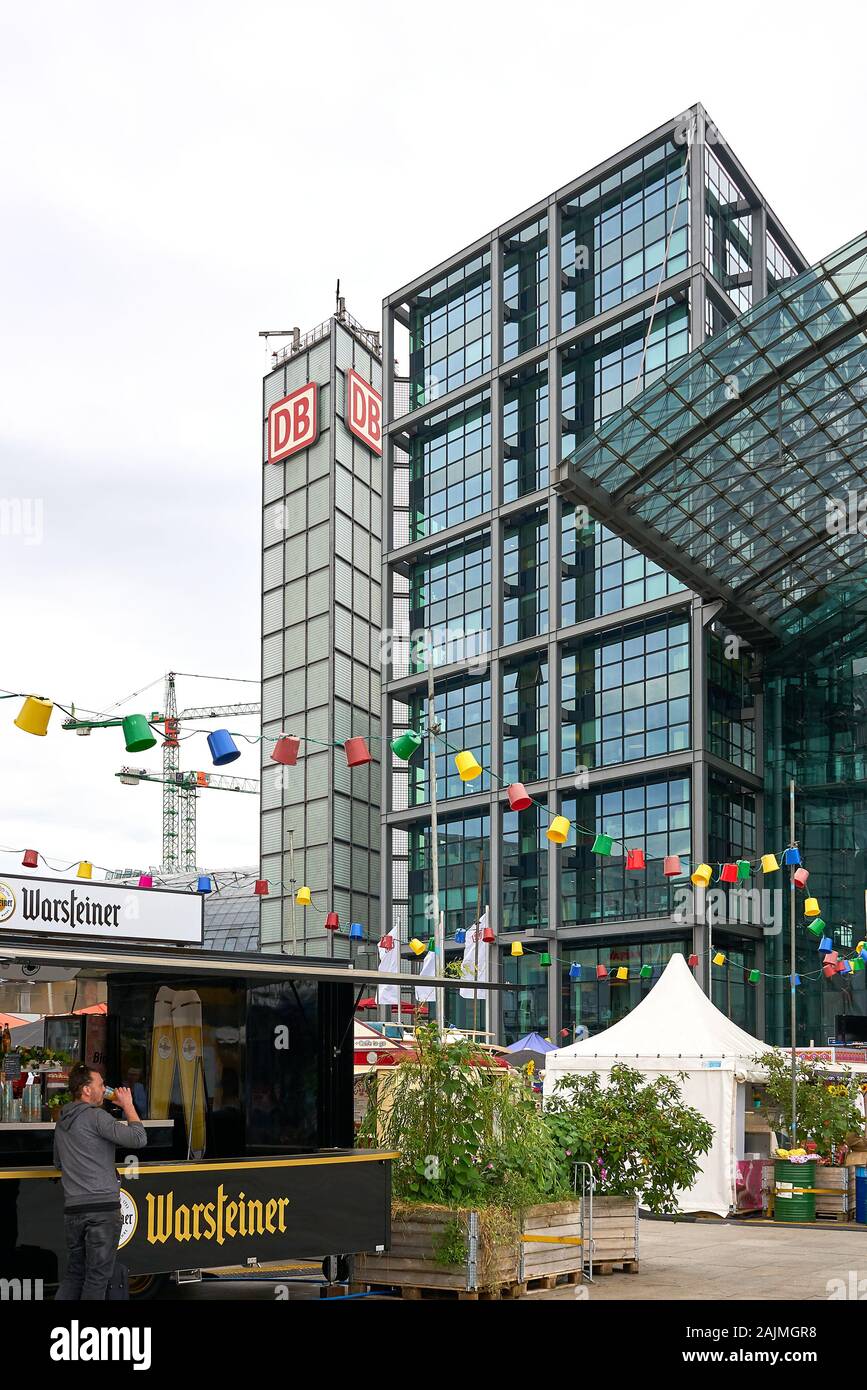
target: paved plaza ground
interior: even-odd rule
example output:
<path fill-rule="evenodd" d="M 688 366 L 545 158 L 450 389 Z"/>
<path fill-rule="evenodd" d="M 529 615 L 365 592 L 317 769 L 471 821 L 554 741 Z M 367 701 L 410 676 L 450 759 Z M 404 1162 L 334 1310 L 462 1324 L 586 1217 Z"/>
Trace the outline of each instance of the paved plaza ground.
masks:
<path fill-rule="evenodd" d="M 795 1301 L 828 1300 L 831 1295 L 867 1298 L 867 1226 L 822 1224 L 789 1228 L 762 1223 L 674 1222 L 643 1219 L 640 1224 L 640 1271 L 637 1275 L 621 1273 L 596 1278 L 594 1284 L 582 1286 L 591 1301 L 645 1300 L 774 1300 Z M 173 1300 L 274 1300 L 276 1296 L 273 1283 L 246 1281 L 217 1281 L 174 1288 L 166 1295 Z M 292 1301 L 319 1298 L 318 1286 L 312 1282 L 287 1282 L 282 1296 Z M 566 1290 L 560 1290 L 556 1301 L 572 1297 Z M 294 1278 L 305 1277 L 299 1269 Z"/>

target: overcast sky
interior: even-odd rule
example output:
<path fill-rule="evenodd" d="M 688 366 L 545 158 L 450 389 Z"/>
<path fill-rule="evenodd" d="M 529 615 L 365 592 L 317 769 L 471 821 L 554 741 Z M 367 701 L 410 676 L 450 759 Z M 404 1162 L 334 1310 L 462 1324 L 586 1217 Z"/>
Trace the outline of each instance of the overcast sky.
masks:
<path fill-rule="evenodd" d="M 332 313 L 337 276 L 354 317 L 378 328 L 383 295 L 700 99 L 807 257 L 817 259 L 865 227 L 862 12 L 858 4 L 767 4 L 729 13 L 694 4 L 456 3 L 252 3 L 21 4 L 0 0 L 0 500 L 22 505 L 22 534 L 0 534 L 1 685 L 101 710 L 169 670 L 257 679 L 259 663 L 260 382 L 266 359 L 258 329 L 313 326 Z M 118 867 L 158 863 L 160 856 L 159 787 L 123 788 L 112 775 L 126 759 L 118 730 L 84 738 L 61 732 L 58 711 L 44 740 L 13 728 L 17 701 L 0 702 L 0 845 Z M 199 860 L 210 868 L 254 862 L 258 854 L 257 800 L 215 792 L 199 798 Z M 242 699 L 256 688 L 181 678 L 180 706 Z M 184 745 L 182 766 L 210 766 L 202 737 Z M 160 685 L 123 710 L 158 708 Z M 248 752 L 233 770 L 257 777 L 257 756 Z M 134 760 L 159 770 L 159 749 Z"/>

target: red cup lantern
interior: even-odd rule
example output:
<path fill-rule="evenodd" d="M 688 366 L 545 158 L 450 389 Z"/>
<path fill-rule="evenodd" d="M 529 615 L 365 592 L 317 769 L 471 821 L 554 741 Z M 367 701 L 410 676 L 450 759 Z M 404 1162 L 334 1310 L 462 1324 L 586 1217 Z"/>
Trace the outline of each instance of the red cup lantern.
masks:
<path fill-rule="evenodd" d="M 523 784 L 519 782 L 510 785 L 507 789 L 510 809 L 514 811 L 521 811 L 529 808 L 532 804 L 532 799 L 528 794 Z"/>
<path fill-rule="evenodd" d="M 608 968 L 604 965 L 601 964 L 596 966 L 596 975 L 599 980 L 607 978 L 608 974 Z"/>
<path fill-rule="evenodd" d="M 31 849 L 26 849 L 23 856 L 22 865 L 29 868 L 34 868 L 38 867 L 38 852 Z"/>
<path fill-rule="evenodd" d="M 282 765 L 293 766 L 297 764 L 300 741 L 298 737 L 284 735 L 279 738 L 271 754 L 272 760 Z"/>
<path fill-rule="evenodd" d="M 663 871 L 664 877 L 680 877 L 683 873 L 680 857 L 677 855 L 669 855 L 664 857 Z"/>
<path fill-rule="evenodd" d="M 379 944 L 382 949 L 387 951 L 393 949 L 394 943 L 392 935 L 388 934 L 382 938 Z"/>
<path fill-rule="evenodd" d="M 267 880 L 258 880 L 255 882 L 254 893 L 257 895 L 267 895 L 269 892 L 269 885 Z"/>
<path fill-rule="evenodd" d="M 805 888 L 809 877 L 809 871 L 803 867 L 798 867 L 793 874 L 793 881 L 795 885 L 800 888 Z"/>
<path fill-rule="evenodd" d="M 646 867 L 645 854 L 642 849 L 627 849 L 626 866 L 626 870 L 644 870 Z"/>
<path fill-rule="evenodd" d="M 491 944 L 495 942 L 495 935 L 493 929 L 489 926 L 483 929 L 482 940 L 484 943 Z"/>
<path fill-rule="evenodd" d="M 691 954 L 688 959 L 688 965 L 692 968 L 696 968 L 699 963 L 699 958 L 697 954 Z"/>
<path fill-rule="evenodd" d="M 372 762 L 372 756 L 363 737 L 354 737 L 345 741 L 344 747 L 347 763 L 350 768 Z"/>
<path fill-rule="evenodd" d="M 836 968 L 832 965 L 824 965 L 823 968 L 823 973 L 826 978 L 831 978 L 836 972 Z"/>
<path fill-rule="evenodd" d="M 328 912 L 326 916 L 324 925 L 327 930 L 334 931 L 339 930 L 339 915 L 335 912 Z"/>
<path fill-rule="evenodd" d="M 736 863 L 727 863 L 722 866 L 720 878 L 722 882 L 733 883 L 738 881 L 738 869 Z"/>

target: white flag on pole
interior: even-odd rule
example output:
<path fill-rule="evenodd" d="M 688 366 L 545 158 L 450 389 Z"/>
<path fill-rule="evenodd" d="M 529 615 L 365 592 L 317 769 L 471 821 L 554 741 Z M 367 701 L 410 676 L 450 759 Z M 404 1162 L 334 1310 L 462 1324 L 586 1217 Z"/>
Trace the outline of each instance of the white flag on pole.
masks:
<path fill-rule="evenodd" d="M 390 949 L 384 949 L 380 943 L 378 948 L 379 954 L 379 973 L 400 973 L 400 948 L 398 931 L 394 928 L 391 932 L 393 944 Z M 400 1001 L 400 988 L 395 983 L 378 987 L 378 1005 L 397 1005 Z"/>
<path fill-rule="evenodd" d="M 425 977 L 434 977 L 436 973 L 436 956 L 434 951 L 428 951 L 422 963 L 418 978 Z M 428 1003 L 434 1001 L 436 990 L 431 986 L 415 986 L 415 996 L 417 1001 Z"/>
<path fill-rule="evenodd" d="M 470 980 L 476 980 L 481 983 L 489 981 L 490 945 L 482 940 L 482 935 L 488 925 L 488 914 L 486 909 L 478 923 L 474 923 L 472 927 L 467 931 L 462 965 L 462 978 Z M 461 988 L 459 992 L 461 998 L 472 999 L 475 991 L 471 988 Z M 476 945 L 478 935 L 478 955 Z M 479 967 L 476 971 L 476 961 Z"/>

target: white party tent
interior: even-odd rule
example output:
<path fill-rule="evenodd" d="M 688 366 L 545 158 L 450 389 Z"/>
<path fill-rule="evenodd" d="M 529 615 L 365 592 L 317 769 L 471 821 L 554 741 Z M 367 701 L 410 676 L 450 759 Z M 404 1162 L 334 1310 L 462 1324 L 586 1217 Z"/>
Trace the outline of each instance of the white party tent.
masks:
<path fill-rule="evenodd" d="M 614 1064 L 625 1064 L 650 1076 L 687 1073 L 682 1085 L 682 1100 L 702 1113 L 714 1127 L 714 1141 L 693 1187 L 680 1195 L 681 1212 L 711 1212 L 725 1217 L 736 1205 L 736 1163 L 744 1154 L 745 1083 L 764 1080 L 764 1072 L 753 1059 L 769 1047 L 734 1024 L 704 994 L 682 954 L 674 954 L 654 987 L 629 1014 L 605 1031 L 549 1054 L 545 1060 L 544 1095 L 550 1096 L 559 1078 L 566 1074 L 598 1072 L 603 1080 Z"/>

